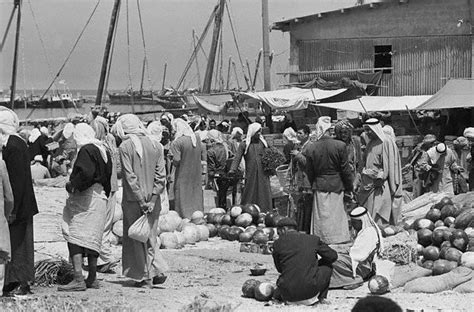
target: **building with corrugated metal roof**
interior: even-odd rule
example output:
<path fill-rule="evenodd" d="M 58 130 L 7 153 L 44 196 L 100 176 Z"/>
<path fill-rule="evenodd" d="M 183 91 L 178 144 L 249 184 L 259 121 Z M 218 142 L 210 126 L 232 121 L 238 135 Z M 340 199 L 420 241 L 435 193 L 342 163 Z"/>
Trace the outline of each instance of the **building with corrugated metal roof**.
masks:
<path fill-rule="evenodd" d="M 335 80 L 345 77 L 356 79 L 358 73 L 367 73 L 383 71 L 378 94 L 386 96 L 419 95 L 435 94 L 450 78 L 466 78 L 473 77 L 473 68 L 474 42 L 472 32 L 473 0 L 379 0 L 368 3 L 359 0 L 358 5 L 334 11 L 324 12 L 277 22 L 272 25 L 272 30 L 278 30 L 290 33 L 290 70 L 279 75 L 289 75 L 290 84 L 306 82 L 318 77 L 328 80 Z"/>

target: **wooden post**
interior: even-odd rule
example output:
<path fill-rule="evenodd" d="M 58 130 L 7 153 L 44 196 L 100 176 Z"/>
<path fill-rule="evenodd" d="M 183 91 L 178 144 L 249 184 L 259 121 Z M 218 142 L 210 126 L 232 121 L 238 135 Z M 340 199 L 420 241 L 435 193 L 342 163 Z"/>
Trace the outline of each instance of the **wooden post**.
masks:
<path fill-rule="evenodd" d="M 220 0 L 218 9 L 215 17 L 215 21 L 211 46 L 207 65 L 203 84 L 203 88 L 202 93 L 210 93 L 211 89 L 212 77 L 213 73 L 216 54 L 219 38 L 221 31 L 221 26 L 225 3 L 226 0 Z"/>
<path fill-rule="evenodd" d="M 260 66 L 260 62 L 262 54 L 262 49 L 261 49 L 258 54 L 256 65 L 256 67 L 253 80 L 252 86 L 252 90 L 255 90 L 255 88 L 257 77 L 258 71 Z"/>
<path fill-rule="evenodd" d="M 232 62 L 232 56 L 229 56 L 228 65 L 227 76 L 226 89 L 228 92 L 229 88 L 230 82 L 230 77 Z"/>
<path fill-rule="evenodd" d="M 108 66 L 111 47 L 111 44 L 115 30 L 116 22 L 121 1 L 119 0 L 115 0 L 115 1 L 110 21 L 108 34 L 103 59 L 98 89 L 96 99 L 95 105 L 102 107 L 102 97 L 104 89 L 105 80 Z"/>
<path fill-rule="evenodd" d="M 268 0 L 262 0 L 262 26 L 263 52 L 264 86 L 264 91 L 271 91 L 270 62 L 270 56 L 269 33 L 269 21 L 268 4 Z"/>
<path fill-rule="evenodd" d="M 12 74 L 10 101 L 12 111 L 14 108 L 14 104 L 16 89 L 16 76 L 17 70 L 18 52 L 19 40 L 20 36 L 21 22 L 21 0 L 15 0 L 14 5 L 14 6 L 17 10 L 17 23 L 15 41 L 14 56 Z"/>
<path fill-rule="evenodd" d="M 167 71 L 167 63 L 164 64 L 164 69 L 162 81 L 162 92 L 165 88 L 166 73 Z"/>

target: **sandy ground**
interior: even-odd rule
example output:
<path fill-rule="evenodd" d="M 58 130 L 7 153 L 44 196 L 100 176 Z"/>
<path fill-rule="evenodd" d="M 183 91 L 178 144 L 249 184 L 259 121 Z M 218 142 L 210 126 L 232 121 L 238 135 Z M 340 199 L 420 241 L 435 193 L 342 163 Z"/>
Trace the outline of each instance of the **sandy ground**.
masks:
<path fill-rule="evenodd" d="M 278 276 L 270 255 L 251 254 L 239 252 L 239 243 L 224 241 L 218 238 L 214 238 L 207 242 L 203 242 L 178 250 L 161 250 L 170 267 L 169 277 L 164 285 L 151 289 L 139 289 L 131 287 L 131 281 L 121 276 L 121 266 L 117 267 L 115 274 L 99 274 L 101 289 L 75 293 L 58 293 L 55 287 L 33 287 L 35 298 L 54 296 L 67 300 L 72 298 L 101 304 L 104 308 L 115 306 L 129 307 L 134 311 L 177 311 L 194 301 L 196 297 L 207 301 L 206 307 L 221 304 L 228 304 L 237 311 L 295 311 L 315 309 L 322 311 L 349 311 L 358 299 L 368 295 L 368 289 L 366 284 L 355 290 L 337 290 L 328 292 L 331 304 L 314 307 L 293 307 L 281 305 L 266 306 L 265 303 L 241 297 L 241 287 L 246 279 L 255 278 L 261 281 L 275 282 Z M 35 189 L 40 211 L 35 218 L 35 238 L 36 260 L 52 256 L 67 257 L 67 247 L 60 234 L 61 215 L 67 193 L 62 189 L 57 189 L 44 187 Z M 425 311 L 473 311 L 474 294 L 464 295 L 453 292 L 445 292 L 433 295 L 409 294 L 395 290 L 385 296 L 395 300 L 404 310 Z M 257 263 L 263 264 L 269 269 L 264 276 L 251 277 L 248 270 Z M 121 247 L 117 245 L 114 249 L 115 255 L 120 259 Z"/>

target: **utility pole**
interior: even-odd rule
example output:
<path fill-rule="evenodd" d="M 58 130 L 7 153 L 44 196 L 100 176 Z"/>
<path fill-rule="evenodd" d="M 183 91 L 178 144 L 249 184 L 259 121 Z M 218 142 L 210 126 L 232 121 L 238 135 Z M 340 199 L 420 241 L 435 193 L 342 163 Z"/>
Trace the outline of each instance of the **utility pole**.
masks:
<path fill-rule="evenodd" d="M 107 70 L 109 62 L 109 58 L 111 49 L 111 45 L 115 29 L 117 16 L 119 11 L 121 0 L 115 0 L 110 22 L 109 26 L 109 30 L 106 43 L 103 59 L 99 83 L 96 99 L 95 106 L 102 106 L 102 97 L 104 89 L 105 79 L 107 74 Z"/>
<path fill-rule="evenodd" d="M 263 61 L 264 83 L 264 91 L 271 91 L 271 78 L 270 73 L 271 68 L 270 55 L 269 32 L 269 19 L 268 4 L 268 0 L 262 0 L 262 28 L 263 50 Z M 272 113 L 271 109 L 272 108 L 268 107 L 268 113 L 266 116 L 266 124 L 269 129 L 271 134 L 273 132 Z"/>
<path fill-rule="evenodd" d="M 14 5 L 14 9 L 17 9 L 17 23 L 15 41 L 14 57 L 13 64 L 12 74 L 10 102 L 12 111 L 14 108 L 14 104 L 16 89 L 16 76 L 17 70 L 18 52 L 19 40 L 20 36 L 21 22 L 21 0 L 15 0 Z"/>
<path fill-rule="evenodd" d="M 210 51 L 203 84 L 202 93 L 210 93 L 211 89 L 212 75 L 213 75 L 214 65 L 216 54 L 219 38 L 221 31 L 221 26 L 224 9 L 225 3 L 226 0 L 220 0 L 216 15 L 215 16 L 215 21 L 212 40 Z"/>

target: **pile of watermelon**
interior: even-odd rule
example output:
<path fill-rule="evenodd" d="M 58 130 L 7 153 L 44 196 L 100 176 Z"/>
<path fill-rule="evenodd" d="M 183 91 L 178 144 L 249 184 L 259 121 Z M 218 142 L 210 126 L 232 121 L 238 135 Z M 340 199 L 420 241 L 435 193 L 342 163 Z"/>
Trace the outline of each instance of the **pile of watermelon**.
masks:
<path fill-rule="evenodd" d="M 284 217 L 279 215 L 277 211 L 270 212 L 265 214 L 260 212 L 260 208 L 256 204 L 235 205 L 227 212 L 221 208 L 216 208 L 212 209 L 206 215 L 207 223 L 215 226 L 218 236 L 226 240 L 244 242 L 253 242 L 259 244 L 264 244 L 277 238 L 276 223 Z"/>
<path fill-rule="evenodd" d="M 445 197 L 439 202 L 433 205 L 423 218 L 415 220 L 410 228 L 411 231 L 416 231 L 418 242 L 417 250 L 420 257 L 418 264 L 425 268 L 432 269 L 433 275 L 440 275 L 448 272 L 460 265 L 471 266 L 474 252 L 474 203 L 455 204 L 449 197 Z"/>

